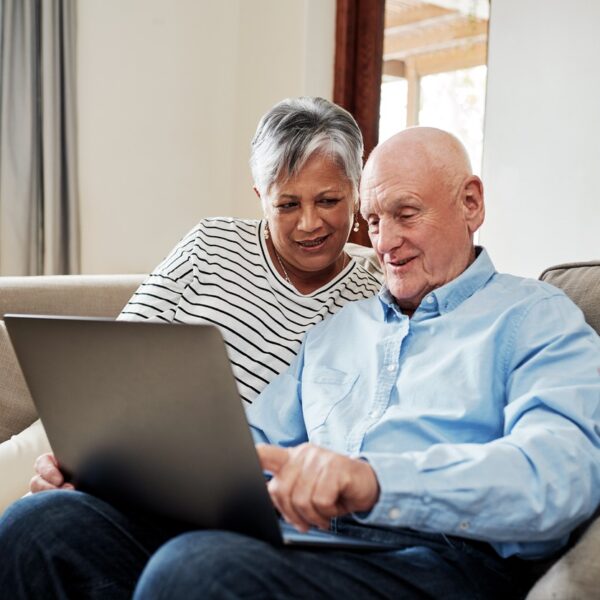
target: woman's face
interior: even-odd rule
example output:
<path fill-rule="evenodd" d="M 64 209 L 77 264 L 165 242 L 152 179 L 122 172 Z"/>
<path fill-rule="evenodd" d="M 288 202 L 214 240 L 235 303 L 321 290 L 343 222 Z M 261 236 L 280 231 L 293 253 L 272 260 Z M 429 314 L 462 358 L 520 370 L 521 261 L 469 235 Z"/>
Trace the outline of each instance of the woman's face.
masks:
<path fill-rule="evenodd" d="M 295 177 L 274 184 L 269 191 L 263 204 L 270 231 L 270 235 L 276 251 L 292 271 L 315 273 L 327 269 L 340 257 L 352 225 L 354 209 L 354 200 L 352 183 L 341 168 L 329 158 L 317 153 L 309 159 Z"/>

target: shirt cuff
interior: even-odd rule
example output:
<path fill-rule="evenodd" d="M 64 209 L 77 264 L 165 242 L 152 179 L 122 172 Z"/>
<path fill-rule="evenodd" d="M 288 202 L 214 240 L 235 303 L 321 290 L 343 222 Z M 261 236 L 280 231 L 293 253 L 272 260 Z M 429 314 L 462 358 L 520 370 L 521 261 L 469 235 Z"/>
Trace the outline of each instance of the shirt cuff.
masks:
<path fill-rule="evenodd" d="M 399 455 L 390 456 L 373 453 L 362 453 L 356 457 L 368 462 L 375 472 L 380 488 L 380 494 L 377 502 L 370 511 L 353 514 L 357 521 L 366 524 L 417 528 L 426 522 L 431 511 L 430 505 L 431 497 L 422 489 L 418 487 L 419 475 L 412 461 Z"/>

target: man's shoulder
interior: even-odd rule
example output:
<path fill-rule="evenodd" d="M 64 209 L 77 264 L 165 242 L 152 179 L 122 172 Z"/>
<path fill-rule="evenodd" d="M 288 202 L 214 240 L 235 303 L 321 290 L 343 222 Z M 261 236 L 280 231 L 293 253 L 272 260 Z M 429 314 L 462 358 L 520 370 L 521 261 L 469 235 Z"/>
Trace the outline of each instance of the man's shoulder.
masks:
<path fill-rule="evenodd" d="M 539 280 L 500 273 L 496 273 L 488 282 L 473 298 L 476 310 L 482 310 L 488 313 L 494 313 L 499 319 L 502 315 L 512 323 L 521 323 L 534 317 L 537 322 L 541 316 L 548 316 L 552 314 L 558 320 L 565 322 L 573 322 L 572 319 L 579 321 L 582 316 L 580 308 L 561 289 Z"/>
<path fill-rule="evenodd" d="M 554 297 L 567 297 L 562 290 L 545 282 L 536 279 L 524 277 L 503 273 L 495 273 L 483 289 L 485 293 L 497 295 L 505 295 L 510 298 L 515 302 L 521 300 L 529 302 L 535 302 Z"/>

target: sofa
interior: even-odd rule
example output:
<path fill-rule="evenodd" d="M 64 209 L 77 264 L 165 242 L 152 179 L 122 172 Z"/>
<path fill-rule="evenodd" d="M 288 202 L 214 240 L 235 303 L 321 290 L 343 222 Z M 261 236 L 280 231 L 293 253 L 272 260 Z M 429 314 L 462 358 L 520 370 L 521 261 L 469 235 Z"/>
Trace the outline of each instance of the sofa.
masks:
<path fill-rule="evenodd" d="M 111 317 L 116 317 L 143 279 L 144 275 L 76 275 L 68 276 L 0 277 L 0 317 L 8 313 L 51 314 Z M 50 449 L 37 415 L 2 321 L 0 319 L 0 474 L 2 481 L 0 488 L 0 514 L 13 501 L 27 492 L 35 458 Z M 527 600 L 579 600 L 600 597 L 600 516 L 578 530 L 573 545 L 540 578 L 527 596 Z M 574 263 L 555 266 L 545 270 L 539 278 L 563 289 L 582 310 L 588 323 L 600 333 L 600 261 L 585 263 Z M 372 257 L 366 249 L 354 248 L 351 253 L 372 270 L 377 270 Z"/>

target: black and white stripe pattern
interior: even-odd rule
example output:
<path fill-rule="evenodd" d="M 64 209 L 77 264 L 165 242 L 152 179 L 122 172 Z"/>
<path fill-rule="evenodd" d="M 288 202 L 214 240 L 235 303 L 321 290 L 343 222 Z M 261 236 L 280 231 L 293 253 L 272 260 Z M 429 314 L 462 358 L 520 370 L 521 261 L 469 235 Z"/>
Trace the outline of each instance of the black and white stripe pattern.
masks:
<path fill-rule="evenodd" d="M 250 403 L 274 377 L 288 366 L 298 351 L 306 330 L 351 301 L 370 297 L 380 289 L 380 281 L 354 260 L 332 281 L 309 295 L 301 295 L 278 274 L 270 259 L 263 233 L 264 221 L 223 218 L 210 218 L 201 221 L 142 284 L 118 318 L 126 320 L 146 319 L 189 324 L 210 323 L 218 326 L 224 338 L 242 399 Z"/>

